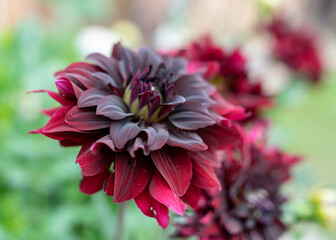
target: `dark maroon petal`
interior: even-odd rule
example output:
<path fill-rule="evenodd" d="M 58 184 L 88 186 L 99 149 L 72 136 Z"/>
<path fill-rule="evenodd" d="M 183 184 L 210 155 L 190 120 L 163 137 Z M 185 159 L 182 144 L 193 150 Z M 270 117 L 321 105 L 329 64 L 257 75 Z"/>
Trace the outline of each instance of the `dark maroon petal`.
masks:
<path fill-rule="evenodd" d="M 211 149 L 205 150 L 206 151 L 193 152 L 189 152 L 190 158 L 195 160 L 206 165 L 217 168 L 220 167 L 221 164 L 219 156 L 217 156 L 216 151 L 213 150 L 211 146 Z"/>
<path fill-rule="evenodd" d="M 28 93 L 33 93 L 44 92 L 46 93 L 52 98 L 59 103 L 64 106 L 71 106 L 75 105 L 75 100 L 73 99 L 68 98 L 64 97 L 57 93 L 47 90 L 34 90 L 36 91 L 31 91 Z"/>
<path fill-rule="evenodd" d="M 97 106 L 100 100 L 104 97 L 109 94 L 106 90 L 99 89 L 95 88 L 92 88 L 87 90 L 82 93 L 81 94 L 78 100 L 77 105 L 79 108 L 83 108 L 88 107 Z"/>
<path fill-rule="evenodd" d="M 59 93 L 62 96 L 68 98 L 73 98 L 75 97 L 75 93 L 71 83 L 68 79 L 63 77 L 64 78 L 58 78 L 55 82 L 56 85 Z"/>
<path fill-rule="evenodd" d="M 113 79 L 117 84 L 117 86 L 121 86 L 122 81 L 120 78 L 115 61 L 111 58 L 107 58 L 106 56 L 96 53 L 95 53 L 88 56 L 87 59 L 88 60 L 92 62 L 98 66 L 102 69 L 109 74 L 110 74 Z"/>
<path fill-rule="evenodd" d="M 86 62 L 75 62 L 77 63 L 73 63 L 66 68 L 65 71 L 69 71 L 77 69 L 82 70 L 84 70 L 90 72 L 95 72 L 101 70 L 98 67 Z M 61 72 L 59 72 L 55 74 L 56 76 Z"/>
<path fill-rule="evenodd" d="M 153 128 L 155 132 L 153 135 L 153 131 L 147 131 L 145 130 L 148 136 L 147 141 L 147 147 L 148 151 L 154 151 L 162 148 L 166 143 L 168 139 L 169 135 L 168 131 L 165 125 L 159 124 L 160 123 L 156 123 L 152 124 L 152 130 Z"/>
<path fill-rule="evenodd" d="M 68 112 L 69 112 L 70 108 L 66 107 L 62 107 L 57 110 L 56 110 L 51 118 L 48 122 L 43 129 L 43 132 L 47 133 L 62 132 L 79 132 L 81 131 L 68 125 L 65 121 L 65 117 Z"/>
<path fill-rule="evenodd" d="M 155 171 L 150 182 L 149 186 L 149 190 L 152 197 L 169 208 L 175 212 L 180 215 L 183 215 L 187 207 L 180 199 L 176 194 L 174 194 L 165 180 L 158 171 Z"/>
<path fill-rule="evenodd" d="M 146 155 L 147 156 L 149 154 L 146 150 L 145 144 L 146 144 L 142 138 L 138 137 L 135 140 L 131 141 L 128 142 L 128 144 L 127 149 L 130 155 L 134 158 L 136 156 L 136 152 L 140 149 L 142 149 L 145 156 Z"/>
<path fill-rule="evenodd" d="M 195 102 L 187 102 L 185 103 L 177 106 L 175 110 L 173 112 L 172 111 L 168 117 L 172 124 L 176 127 L 181 129 L 190 130 L 195 130 L 209 126 L 214 125 L 216 122 L 206 108 L 200 104 Z"/>
<path fill-rule="evenodd" d="M 175 106 L 180 104 L 185 103 L 186 99 L 182 96 L 176 95 L 170 98 L 165 102 L 160 105 L 166 106 L 164 105 L 175 105 Z"/>
<path fill-rule="evenodd" d="M 114 157 L 114 155 L 110 156 L 106 154 L 105 155 L 101 155 L 98 159 L 98 160 L 90 162 L 91 163 L 81 164 L 80 165 L 82 169 L 82 175 L 85 176 L 92 176 L 108 170 L 111 164 Z"/>
<path fill-rule="evenodd" d="M 174 86 L 177 93 L 179 95 L 183 96 L 188 101 L 195 101 L 203 105 L 208 107 L 212 105 L 214 102 L 209 96 L 214 92 L 214 87 L 212 86 L 201 77 L 202 76 L 191 74 L 187 75 L 185 75 L 179 78 L 176 82 Z"/>
<path fill-rule="evenodd" d="M 115 80 L 115 79 L 112 78 L 112 76 L 106 73 L 102 72 L 95 72 L 97 73 L 93 73 L 92 75 L 95 79 L 97 83 L 97 85 L 101 86 L 103 88 L 108 88 L 108 86 L 112 85 L 114 87 L 118 88 L 122 88 L 122 83 L 121 85 L 120 79 Z"/>
<path fill-rule="evenodd" d="M 174 193 L 180 196 L 184 195 L 186 191 L 189 186 L 192 173 L 192 166 L 191 161 L 188 154 L 184 149 L 178 148 L 165 147 L 160 150 L 155 151 L 151 152 L 151 156 L 154 163 L 161 174 L 165 179 Z"/>
<path fill-rule="evenodd" d="M 84 176 L 80 184 L 80 191 L 87 194 L 93 194 L 101 190 L 105 181 L 109 174 L 109 171 L 105 171 L 96 175 L 88 177 Z"/>
<path fill-rule="evenodd" d="M 60 108 L 58 107 L 56 108 L 44 109 L 40 111 L 47 116 L 52 117 L 52 115 Z"/>
<path fill-rule="evenodd" d="M 104 189 L 105 193 L 109 196 L 113 196 L 114 191 L 115 179 L 115 173 L 111 174 L 110 174 L 108 178 L 107 177 L 106 181 L 104 185 Z"/>
<path fill-rule="evenodd" d="M 92 149 L 96 149 L 98 147 L 102 144 L 105 145 L 111 149 L 111 150 L 115 152 L 119 152 L 120 150 L 115 147 L 113 142 L 109 134 L 105 136 L 96 141 L 92 146 Z"/>
<path fill-rule="evenodd" d="M 160 226 L 164 229 L 168 226 L 169 222 L 169 212 L 168 208 L 164 205 L 155 200 L 150 194 L 148 189 L 146 187 L 143 192 L 137 196 L 134 200 L 138 207 L 143 213 L 144 214 L 149 217 L 156 218 L 157 221 Z"/>
<path fill-rule="evenodd" d="M 134 198 L 140 194 L 146 186 L 148 182 L 152 175 L 153 167 L 148 159 L 141 157 L 132 158 L 126 153 L 117 153 L 115 160 L 115 178 L 114 195 L 113 193 L 115 203 L 126 201 L 130 199 Z"/>
<path fill-rule="evenodd" d="M 211 144 L 207 142 L 212 142 L 215 147 L 219 150 L 222 149 L 226 149 L 226 148 L 235 144 L 239 142 L 240 138 L 236 125 L 234 123 L 232 126 L 228 126 L 222 123 L 220 124 L 218 123 L 207 128 L 201 129 L 198 133 L 207 144 L 207 146 Z"/>
<path fill-rule="evenodd" d="M 126 118 L 124 117 L 135 115 L 132 113 L 130 113 L 128 107 L 123 100 L 119 96 L 113 95 L 108 95 L 110 96 L 106 96 L 99 101 L 96 112 L 97 115 L 101 115 L 109 118 L 113 120 L 120 120 Z"/>
<path fill-rule="evenodd" d="M 97 116 L 95 112 L 93 111 L 80 109 L 76 106 L 69 111 L 65 117 L 65 122 L 70 126 L 76 129 L 84 131 L 87 131 L 100 129 L 107 128 L 110 126 L 111 122 L 109 119 L 102 116 Z"/>
<path fill-rule="evenodd" d="M 203 151 L 207 149 L 207 145 L 203 142 L 202 138 L 196 133 L 192 132 L 184 132 L 180 130 L 176 130 L 174 127 L 170 129 L 169 133 L 169 137 L 167 143 L 169 145 L 175 147 L 179 147 L 192 151 Z"/>
<path fill-rule="evenodd" d="M 221 186 L 219 181 L 214 171 L 213 167 L 203 164 L 194 160 L 192 160 L 193 168 L 193 176 L 192 183 L 199 187 L 203 188 L 212 187 L 217 187 L 220 191 L 221 187 Z"/>
<path fill-rule="evenodd" d="M 127 142 L 128 141 L 134 138 L 138 135 L 141 130 L 138 126 L 138 123 L 133 122 L 128 118 L 120 121 L 113 121 L 110 127 L 110 135 L 113 142 L 116 147 L 120 149 L 124 147 Z"/>
<path fill-rule="evenodd" d="M 181 198 L 182 200 L 195 210 L 198 208 L 198 203 L 201 196 L 201 189 L 198 187 L 192 184 L 191 183 L 186 193 Z"/>

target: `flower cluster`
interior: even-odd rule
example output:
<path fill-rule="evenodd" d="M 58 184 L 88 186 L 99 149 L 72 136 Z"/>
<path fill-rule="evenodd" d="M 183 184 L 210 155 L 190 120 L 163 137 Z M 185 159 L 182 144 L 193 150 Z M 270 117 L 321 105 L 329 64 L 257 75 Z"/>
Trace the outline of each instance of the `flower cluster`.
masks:
<path fill-rule="evenodd" d="M 168 208 L 181 215 L 185 212 L 186 204 L 195 205 L 194 197 L 200 194 L 200 188 L 215 187 L 220 189 L 221 185 L 214 172 L 214 167 L 219 167 L 220 163 L 216 155 L 217 151 L 236 143 L 239 139 L 239 135 L 231 122 L 245 112 L 240 108 L 228 103 L 220 97 L 214 88 L 200 75 L 191 73 L 187 70 L 185 60 L 165 55 L 161 56 L 143 47 L 138 53 L 115 44 L 111 58 L 96 53 L 88 56 L 87 61 L 74 63 L 62 71 L 56 73 L 56 84 L 59 93 L 44 90 L 62 106 L 42 111 L 51 118 L 45 126 L 32 132 L 42 134 L 50 138 L 58 140 L 62 146 L 82 146 L 76 161 L 81 166 L 83 178 L 79 187 L 82 192 L 92 194 L 103 189 L 108 196 L 112 196 L 115 203 L 134 199 L 137 205 L 145 215 L 156 218 L 160 226 L 164 228 L 169 224 Z"/>
<path fill-rule="evenodd" d="M 273 36 L 273 53 L 276 58 L 285 63 L 288 67 L 294 71 L 304 75 L 304 76 L 308 77 L 311 81 L 316 83 L 320 81 L 323 70 L 321 59 L 316 46 L 316 42 L 313 36 L 306 30 L 302 28 L 300 29 L 294 29 L 290 26 L 283 20 L 279 19 L 274 19 L 266 28 L 269 33 Z"/>
<path fill-rule="evenodd" d="M 238 146 L 231 147 L 227 153 L 221 169 L 217 172 L 224 189 L 220 192 L 214 189 L 204 190 L 197 211 L 186 219 L 187 222 L 179 225 L 179 231 L 177 235 L 180 237 L 197 236 L 203 240 L 220 240 L 235 239 L 239 240 L 256 239 L 264 240 L 277 239 L 286 228 L 280 219 L 281 213 L 281 205 L 286 199 L 280 194 L 279 189 L 283 183 L 289 179 L 291 166 L 299 160 L 300 158 L 283 153 L 276 149 L 267 147 L 264 142 L 264 140 L 259 138 L 260 126 L 256 125 L 250 132 L 246 133 L 242 131 L 244 142 Z"/>
<path fill-rule="evenodd" d="M 266 95 L 262 89 L 261 82 L 251 78 L 247 70 L 247 59 L 239 48 L 232 51 L 229 51 L 219 46 L 214 44 L 210 36 L 206 36 L 196 41 L 192 42 L 190 45 L 183 49 L 172 51 L 171 54 L 177 56 L 181 56 L 188 59 L 188 70 L 191 72 L 202 72 L 203 76 L 215 86 L 223 96 L 225 96 L 231 103 L 242 106 L 246 109 L 251 116 L 247 119 L 250 120 L 258 116 L 259 110 L 267 108 L 272 104 L 271 97 Z"/>

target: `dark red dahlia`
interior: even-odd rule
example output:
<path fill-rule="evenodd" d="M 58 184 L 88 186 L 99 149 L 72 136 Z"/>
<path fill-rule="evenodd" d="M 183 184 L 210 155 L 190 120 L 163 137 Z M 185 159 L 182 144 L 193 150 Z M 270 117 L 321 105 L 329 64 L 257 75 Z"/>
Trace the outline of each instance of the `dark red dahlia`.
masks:
<path fill-rule="evenodd" d="M 64 146 L 82 146 L 76 161 L 81 166 L 83 179 L 79 187 L 83 193 L 92 194 L 102 189 L 117 203 L 133 199 L 144 214 L 155 218 L 164 229 L 169 224 L 168 208 L 182 215 L 186 208 L 185 202 L 194 207 L 193 196 L 200 194 L 200 188 L 209 187 L 221 188 L 213 168 L 221 166 L 216 156 L 216 151 L 236 142 L 239 138 L 237 133 L 231 126 L 230 117 L 235 110 L 234 106 L 228 105 L 219 106 L 212 97 L 215 89 L 199 75 L 187 73 L 183 59 L 166 56 L 160 56 L 145 47 L 137 53 L 115 44 L 111 58 L 96 53 L 87 57 L 88 62 L 80 62 L 72 64 L 63 71 L 57 73 L 56 85 L 59 93 L 44 90 L 62 106 L 43 112 L 51 118 L 45 127 L 32 131 L 57 140 Z M 216 139 L 222 139 L 218 144 Z"/>
<path fill-rule="evenodd" d="M 259 110 L 271 106 L 271 98 L 263 92 L 260 81 L 255 81 L 249 76 L 246 65 L 246 58 L 239 48 L 232 51 L 227 51 L 221 47 L 214 44 L 210 36 L 206 36 L 192 43 L 187 48 L 180 50 L 171 52 L 171 54 L 184 57 L 189 60 L 188 63 L 188 70 L 191 72 L 197 72 L 201 71 L 206 79 L 212 82 L 218 89 L 220 93 L 228 99 L 231 103 L 245 107 L 251 114 L 250 119 L 258 116 Z"/>
<path fill-rule="evenodd" d="M 316 46 L 316 40 L 305 28 L 297 29 L 293 28 L 283 20 L 279 19 L 274 19 L 271 24 L 266 27 L 268 31 L 273 37 L 273 53 L 275 57 L 287 65 L 291 69 L 294 71 L 304 75 L 313 82 L 316 83 L 320 81 L 323 70 L 321 59 L 318 50 Z"/>
<path fill-rule="evenodd" d="M 285 181 L 289 180 L 291 166 L 298 161 L 298 158 L 283 153 L 276 149 L 267 148 L 263 143 L 257 143 L 254 129 L 252 135 L 250 133 L 244 140 L 244 144 L 237 147 L 230 148 L 220 171 L 218 171 L 218 176 L 223 187 L 221 193 L 214 189 L 208 190 L 204 190 L 196 213 L 190 216 L 186 217 L 187 222 L 179 225 L 178 237 L 198 236 L 201 240 L 247 240 L 251 239 L 262 240 L 275 240 L 282 234 L 285 229 L 285 225 L 280 221 L 281 211 L 281 206 L 286 199 L 280 194 L 279 189 Z"/>

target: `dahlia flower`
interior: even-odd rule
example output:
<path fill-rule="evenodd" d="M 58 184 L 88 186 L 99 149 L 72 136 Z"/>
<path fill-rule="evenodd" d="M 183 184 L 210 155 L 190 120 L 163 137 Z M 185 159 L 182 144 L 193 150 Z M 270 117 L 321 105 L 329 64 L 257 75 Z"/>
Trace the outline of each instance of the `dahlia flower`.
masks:
<path fill-rule="evenodd" d="M 271 105 L 271 98 L 263 92 L 260 81 L 256 81 L 249 76 L 246 65 L 246 58 L 238 47 L 233 51 L 228 51 L 214 44 L 210 36 L 205 36 L 198 41 L 192 42 L 190 45 L 183 49 L 170 52 L 170 54 L 177 56 L 181 56 L 189 60 L 188 63 L 188 70 L 191 72 L 197 72 L 201 71 L 206 79 L 210 81 L 218 88 L 220 93 L 228 99 L 231 103 L 242 106 L 248 111 L 251 116 L 247 120 L 245 117 L 244 121 L 249 120 L 258 116 L 258 111 Z"/>
<path fill-rule="evenodd" d="M 219 192 L 215 189 L 203 190 L 202 197 L 199 201 L 199 206 L 195 214 L 186 217 L 186 223 L 180 224 L 178 234 L 179 237 L 197 236 L 203 240 L 241 240 L 254 239 L 263 240 L 277 239 L 285 229 L 285 225 L 280 221 L 281 211 L 281 206 L 285 199 L 280 193 L 279 189 L 283 183 L 289 179 L 290 175 L 289 171 L 292 165 L 299 160 L 298 158 L 267 147 L 262 142 L 261 145 L 255 137 L 256 129 L 253 129 L 252 134 L 244 138 L 244 143 L 238 147 L 231 148 L 227 155 L 222 167 L 218 172 L 218 176 L 223 187 L 223 191 Z"/>
<path fill-rule="evenodd" d="M 138 53 L 115 44 L 111 58 L 96 54 L 89 55 L 86 62 L 73 63 L 63 71 L 56 73 L 57 78 L 56 83 L 58 93 L 45 90 L 52 98 L 62 105 L 43 112 L 51 118 L 45 126 L 32 132 L 42 134 L 50 138 L 60 141 L 62 146 L 82 146 L 76 160 L 82 170 L 83 179 L 80 184 L 80 190 L 85 193 L 92 194 L 102 189 L 118 203 L 133 199 L 144 214 L 157 219 L 159 225 L 164 228 L 169 224 L 168 208 L 181 215 L 185 212 L 186 204 L 194 205 L 193 196 L 200 194 L 200 188 L 211 187 L 222 188 L 214 172 L 214 167 L 219 167 L 220 163 L 216 157 L 216 151 L 235 143 L 240 138 L 231 124 L 230 116 L 236 116 L 239 109 L 221 99 L 222 105 L 217 104 L 211 96 L 216 93 L 214 88 L 199 75 L 187 73 L 184 59 L 159 55 L 143 47 Z"/>
<path fill-rule="evenodd" d="M 294 29 L 290 26 L 284 21 L 280 19 L 274 19 L 271 24 L 266 27 L 268 32 L 273 36 L 273 53 L 275 57 L 287 65 L 291 69 L 296 72 L 302 74 L 315 83 L 319 82 L 323 71 L 323 67 L 316 44 L 316 39 L 303 28 L 299 29 Z"/>

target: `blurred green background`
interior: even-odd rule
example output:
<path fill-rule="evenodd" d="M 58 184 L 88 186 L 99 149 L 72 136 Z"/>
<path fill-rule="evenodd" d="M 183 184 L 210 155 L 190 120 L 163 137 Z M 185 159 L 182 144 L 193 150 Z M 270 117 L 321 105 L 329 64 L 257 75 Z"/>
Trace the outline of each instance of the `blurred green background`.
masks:
<path fill-rule="evenodd" d="M 216 9 L 214 4 L 205 9 L 203 1 L 196 1 L 192 4 L 188 1 L 154 1 L 62 0 L 0 0 L 0 175 L 0 240 L 73 239 L 112 239 L 116 230 L 118 208 L 108 196 L 101 192 L 90 197 L 79 192 L 78 184 L 81 178 L 80 167 L 74 163 L 78 148 L 61 148 L 57 142 L 38 135 L 28 135 L 29 131 L 42 126 L 46 123 L 47 117 L 41 115 L 39 110 L 56 105 L 46 94 L 27 94 L 28 91 L 39 89 L 55 89 L 53 73 L 64 68 L 72 62 L 83 60 L 87 51 L 95 50 L 104 52 L 109 51 L 110 42 L 120 39 L 131 47 L 135 48 L 144 43 L 158 48 L 179 46 L 194 36 L 207 31 L 214 35 L 222 44 L 245 43 L 250 39 L 260 18 L 260 6 L 275 7 L 264 1 L 257 1 L 253 4 L 243 0 L 233 4 L 228 1 L 213 1 L 223 8 Z M 274 122 L 270 133 L 271 143 L 293 153 L 304 156 L 304 161 L 295 168 L 293 181 L 283 190 L 293 199 L 295 204 L 288 207 L 288 211 L 309 212 L 305 200 L 313 189 L 320 187 L 336 188 L 336 149 L 335 145 L 336 133 L 336 74 L 332 65 L 336 59 L 330 53 L 326 58 L 329 70 L 320 86 L 311 86 L 299 80 L 287 85 L 278 98 L 276 108 L 265 113 Z M 174 229 L 171 225 L 167 231 L 162 231 L 154 220 L 146 217 L 130 202 L 126 211 L 126 222 L 124 226 L 124 239 L 131 240 L 167 239 Z M 333 18 L 325 14 L 319 14 L 318 7 L 309 5 L 305 14 L 314 14 L 316 20 L 311 23 L 322 26 L 323 52 L 333 52 L 332 46 L 335 42 L 335 35 L 329 26 L 334 26 Z M 317 233 L 319 237 L 309 239 L 336 239 L 334 232 L 315 225 L 311 227 L 309 223 L 297 225 L 285 239 L 307 239 Z M 233 16 L 223 18 L 221 14 L 217 14 L 216 18 L 221 19 L 219 26 L 213 27 L 213 11 L 239 13 L 244 6 L 247 13 L 238 26 Z M 304 21 L 306 15 L 302 15 L 300 20 Z M 307 229 L 312 229 L 313 233 L 308 233 Z M 104 43 L 107 47 L 101 48 Z"/>

